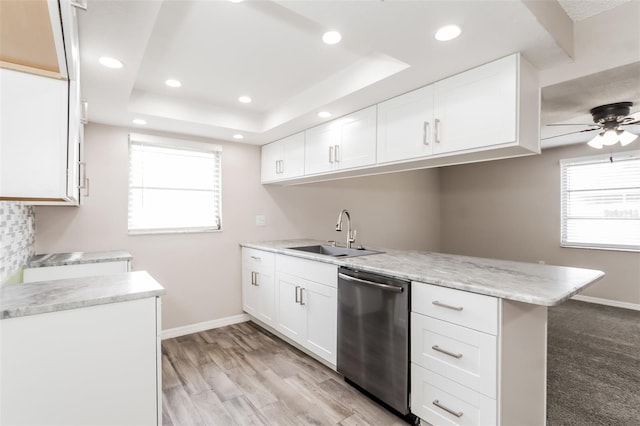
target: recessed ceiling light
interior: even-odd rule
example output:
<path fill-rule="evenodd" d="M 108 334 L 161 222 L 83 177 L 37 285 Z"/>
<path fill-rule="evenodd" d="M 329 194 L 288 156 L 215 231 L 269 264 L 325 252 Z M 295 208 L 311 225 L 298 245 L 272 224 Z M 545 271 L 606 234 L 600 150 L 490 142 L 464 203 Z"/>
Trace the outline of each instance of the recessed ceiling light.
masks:
<path fill-rule="evenodd" d="M 233 137 L 234 139 L 239 140 L 243 139 L 244 138 L 242 134 L 234 134 Z"/>
<path fill-rule="evenodd" d="M 146 120 L 138 118 L 136 118 L 132 120 L 133 123 L 139 125 L 145 125 L 147 124 Z"/>
<path fill-rule="evenodd" d="M 176 88 L 181 87 L 181 83 L 179 80 L 173 79 L 169 79 L 165 81 L 165 84 L 170 87 Z"/>
<path fill-rule="evenodd" d="M 324 43 L 331 45 L 336 44 L 340 42 L 342 37 L 340 33 L 336 31 L 329 31 L 324 33 L 322 39 Z"/>
<path fill-rule="evenodd" d="M 455 25 L 447 25 L 439 28 L 435 34 L 435 38 L 440 41 L 447 41 L 452 40 L 456 38 L 461 34 L 462 30 L 459 26 Z"/>
<path fill-rule="evenodd" d="M 106 67 L 114 69 L 119 69 L 123 67 L 123 62 L 117 59 L 109 57 L 100 57 L 99 59 L 99 63 Z"/>
<path fill-rule="evenodd" d="M 239 102 L 244 103 L 248 103 L 252 102 L 252 101 L 251 97 L 247 96 L 240 96 L 238 99 Z"/>
<path fill-rule="evenodd" d="M 332 114 L 330 112 L 326 111 L 322 111 L 317 113 L 318 117 L 323 118 L 328 118 L 332 116 Z"/>

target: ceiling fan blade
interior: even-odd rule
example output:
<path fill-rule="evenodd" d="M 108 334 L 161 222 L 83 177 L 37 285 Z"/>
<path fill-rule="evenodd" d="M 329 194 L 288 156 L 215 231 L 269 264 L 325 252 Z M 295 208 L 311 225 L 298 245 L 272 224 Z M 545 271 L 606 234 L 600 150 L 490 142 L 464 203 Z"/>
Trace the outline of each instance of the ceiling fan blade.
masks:
<path fill-rule="evenodd" d="M 637 119 L 637 120 L 626 122 L 624 121 L 619 125 L 623 126 L 639 124 L 640 123 L 640 119 Z"/>
<path fill-rule="evenodd" d="M 589 132 L 601 129 L 598 127 L 599 128 L 586 129 L 578 131 L 570 132 L 558 135 L 547 137 L 540 140 L 545 140 L 558 138 L 574 134 Z"/>

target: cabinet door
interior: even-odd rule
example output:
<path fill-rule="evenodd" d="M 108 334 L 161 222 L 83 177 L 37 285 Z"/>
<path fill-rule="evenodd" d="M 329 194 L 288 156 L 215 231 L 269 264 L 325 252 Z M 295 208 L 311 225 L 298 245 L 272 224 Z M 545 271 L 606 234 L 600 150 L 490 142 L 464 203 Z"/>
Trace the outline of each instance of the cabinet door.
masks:
<path fill-rule="evenodd" d="M 0 144 L 0 197 L 36 199 L 63 200 L 67 198 L 67 129 L 68 83 L 69 82 L 0 68 L 1 103 L 0 107 L 1 125 Z"/>
<path fill-rule="evenodd" d="M 275 181 L 280 178 L 279 173 L 279 162 L 282 158 L 282 145 L 279 140 L 278 141 L 262 146 L 261 153 L 261 182 L 268 182 Z"/>
<path fill-rule="evenodd" d="M 378 104 L 377 131 L 377 163 L 383 163 L 408 159 L 430 155 L 432 151 L 433 141 L 433 84 Z"/>
<path fill-rule="evenodd" d="M 304 344 L 305 340 L 306 326 L 306 311 L 304 305 L 300 304 L 300 295 L 304 286 L 300 279 L 285 274 L 279 273 L 277 279 L 277 314 L 276 329 L 286 336 L 299 343 Z"/>
<path fill-rule="evenodd" d="M 281 141 L 283 146 L 282 160 L 280 170 L 281 178 L 290 178 L 304 176 L 305 150 L 305 135 L 304 131 L 299 133 L 288 137 Z"/>
<path fill-rule="evenodd" d="M 341 134 L 341 126 L 336 120 L 323 125 L 312 128 L 306 131 L 305 137 L 304 168 L 305 174 L 314 174 L 326 172 L 333 170 L 336 166 L 335 157 L 335 147 L 340 144 Z"/>
<path fill-rule="evenodd" d="M 242 275 L 242 302 L 243 310 L 250 315 L 258 318 L 260 309 L 259 308 L 259 291 L 254 283 L 255 279 L 254 277 L 255 271 L 243 264 Z"/>
<path fill-rule="evenodd" d="M 434 153 L 443 153 L 492 146 L 516 141 L 517 105 L 517 54 L 482 66 L 435 83 L 434 94 L 436 137 Z"/>
<path fill-rule="evenodd" d="M 375 164 L 376 154 L 376 107 L 375 105 L 337 120 L 340 124 L 341 132 L 340 144 L 336 156 L 336 161 L 338 169 L 346 169 Z"/>
<path fill-rule="evenodd" d="M 256 272 L 255 279 L 255 283 L 254 287 L 257 289 L 257 305 L 258 309 L 256 317 L 270 326 L 275 324 L 275 296 L 274 277 L 272 273 L 267 273 L 264 271 Z"/>
<path fill-rule="evenodd" d="M 306 337 L 305 346 L 314 353 L 335 365 L 336 363 L 337 327 L 337 289 L 335 288 L 311 282 L 307 282 L 301 296 L 302 303 L 306 308 L 307 319 L 306 326 Z"/>

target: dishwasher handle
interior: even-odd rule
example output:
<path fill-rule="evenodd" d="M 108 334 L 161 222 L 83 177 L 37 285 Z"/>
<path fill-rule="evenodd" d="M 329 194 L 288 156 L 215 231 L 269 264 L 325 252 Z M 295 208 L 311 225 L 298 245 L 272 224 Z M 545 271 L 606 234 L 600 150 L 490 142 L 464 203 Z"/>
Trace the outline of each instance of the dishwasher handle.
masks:
<path fill-rule="evenodd" d="M 382 290 L 389 291 L 397 293 L 400 293 L 404 291 L 403 287 L 394 286 L 370 281 L 359 278 L 353 277 L 342 273 L 338 273 L 338 277 L 347 281 L 351 281 L 373 287 L 378 288 Z"/>

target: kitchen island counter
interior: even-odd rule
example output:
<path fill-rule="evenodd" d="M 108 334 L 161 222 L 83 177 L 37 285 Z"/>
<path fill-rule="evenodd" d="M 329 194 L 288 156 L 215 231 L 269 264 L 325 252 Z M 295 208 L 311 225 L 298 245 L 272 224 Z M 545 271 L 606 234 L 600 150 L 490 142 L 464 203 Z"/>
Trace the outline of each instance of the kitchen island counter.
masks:
<path fill-rule="evenodd" d="M 597 281 L 604 276 L 604 272 L 596 270 L 562 266 L 545 265 L 448 254 L 435 252 L 373 248 L 384 253 L 357 257 L 341 258 L 295 250 L 290 248 L 325 243 L 321 241 L 305 239 L 296 240 L 277 240 L 240 244 L 246 247 L 308 259 L 390 276 L 397 278 L 457 289 L 535 305 L 548 306 L 558 305 Z"/>
<path fill-rule="evenodd" d="M 165 290 L 158 282 L 145 271 L 137 271 L 110 275 L 74 278 L 0 286 L 0 319 L 5 319 L 66 310 L 164 295 Z"/>

